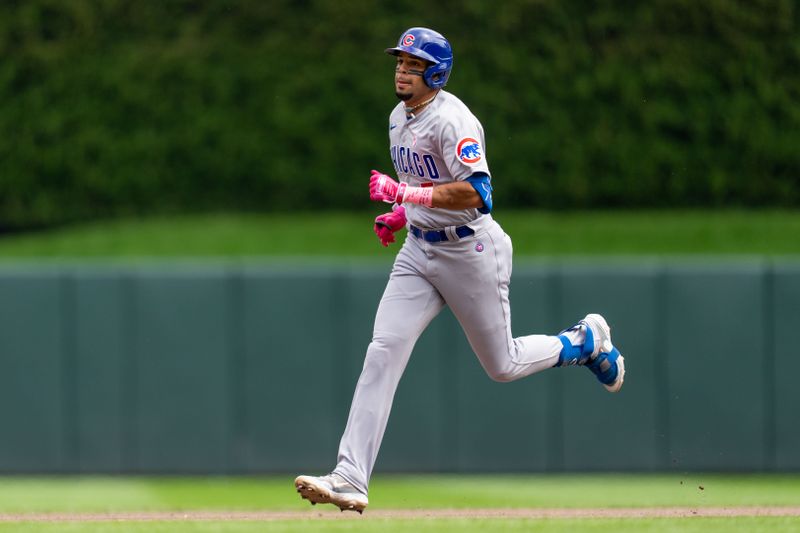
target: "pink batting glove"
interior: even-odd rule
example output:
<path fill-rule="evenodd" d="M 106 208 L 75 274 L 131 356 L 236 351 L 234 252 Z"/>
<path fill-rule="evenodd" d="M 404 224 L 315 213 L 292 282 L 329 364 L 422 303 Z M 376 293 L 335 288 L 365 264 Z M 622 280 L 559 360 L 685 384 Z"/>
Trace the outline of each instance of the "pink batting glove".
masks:
<path fill-rule="evenodd" d="M 382 245 L 386 247 L 391 243 L 395 242 L 394 233 L 399 230 L 405 227 L 406 223 L 405 210 L 404 206 L 396 206 L 393 211 L 376 217 L 375 221 L 374 230 Z"/>
<path fill-rule="evenodd" d="M 379 226 L 375 225 L 375 231 L 381 243 L 384 247 L 388 247 L 388 245 L 395 242 L 395 238 L 393 233 L 387 227 L 383 226 Z"/>
<path fill-rule="evenodd" d="M 394 203 L 396 198 L 399 185 L 393 178 L 376 170 L 372 170 L 369 183 L 370 197 L 372 201 L 381 201 L 389 203 Z"/>

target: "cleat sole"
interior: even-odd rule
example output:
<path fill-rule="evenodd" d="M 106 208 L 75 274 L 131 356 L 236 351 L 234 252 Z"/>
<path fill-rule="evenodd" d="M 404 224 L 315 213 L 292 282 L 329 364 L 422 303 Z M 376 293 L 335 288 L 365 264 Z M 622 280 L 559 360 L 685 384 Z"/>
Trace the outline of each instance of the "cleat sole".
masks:
<path fill-rule="evenodd" d="M 302 499 L 308 500 L 312 506 L 321 503 L 330 503 L 339 507 L 341 512 L 347 511 L 355 511 L 362 515 L 366 507 L 365 503 L 359 502 L 338 494 L 333 494 L 324 487 L 315 487 L 306 477 L 303 481 L 295 480 L 295 486 Z"/>

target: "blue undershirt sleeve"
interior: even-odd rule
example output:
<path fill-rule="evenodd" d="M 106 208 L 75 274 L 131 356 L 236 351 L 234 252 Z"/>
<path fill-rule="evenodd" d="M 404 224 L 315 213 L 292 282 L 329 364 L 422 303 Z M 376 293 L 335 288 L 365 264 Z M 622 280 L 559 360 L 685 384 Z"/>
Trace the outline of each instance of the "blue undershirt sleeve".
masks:
<path fill-rule="evenodd" d="M 478 209 L 481 213 L 486 214 L 490 213 L 492 209 L 492 192 L 491 179 L 488 174 L 482 172 L 477 172 L 465 180 L 470 183 L 483 200 L 484 206 Z"/>

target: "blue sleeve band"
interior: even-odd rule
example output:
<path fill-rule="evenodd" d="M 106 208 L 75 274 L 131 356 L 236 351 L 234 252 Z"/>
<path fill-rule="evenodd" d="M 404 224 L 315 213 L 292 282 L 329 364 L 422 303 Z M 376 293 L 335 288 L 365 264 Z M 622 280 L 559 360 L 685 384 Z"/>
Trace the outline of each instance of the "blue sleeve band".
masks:
<path fill-rule="evenodd" d="M 492 209 L 492 192 L 491 179 L 489 175 L 482 172 L 474 174 L 465 180 L 470 183 L 483 200 L 484 206 L 478 209 L 481 213 L 486 214 L 490 213 Z"/>

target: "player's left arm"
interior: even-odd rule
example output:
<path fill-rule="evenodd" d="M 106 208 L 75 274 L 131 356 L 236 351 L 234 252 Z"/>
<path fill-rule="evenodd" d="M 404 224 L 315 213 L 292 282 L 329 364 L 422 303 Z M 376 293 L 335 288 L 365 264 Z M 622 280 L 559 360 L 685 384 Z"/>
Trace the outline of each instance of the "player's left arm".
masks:
<path fill-rule="evenodd" d="M 439 185 L 433 188 L 431 207 L 455 210 L 483 207 L 483 201 L 471 184 L 462 181 Z"/>
<path fill-rule="evenodd" d="M 474 174 L 465 180 L 436 186 L 433 188 L 432 201 L 432 207 L 454 210 L 476 208 L 484 214 L 491 212 L 492 204 L 490 177 L 482 171 Z"/>
<path fill-rule="evenodd" d="M 429 207 L 456 210 L 475 208 L 485 214 L 490 212 L 492 206 L 490 178 L 485 172 L 477 172 L 465 180 L 431 187 L 412 187 L 405 183 L 399 183 L 389 176 L 381 173 L 373 169 L 370 179 L 370 196 L 372 200 L 399 203 L 413 203 Z"/>

